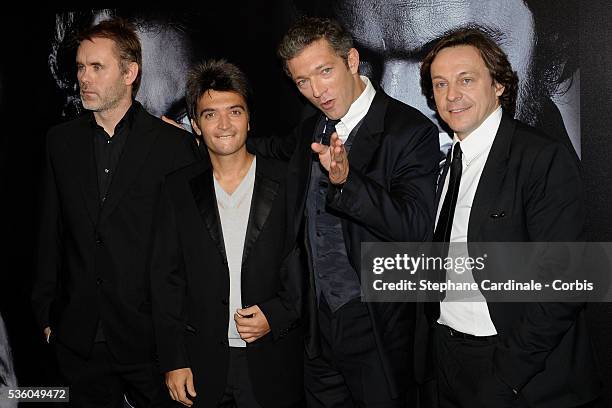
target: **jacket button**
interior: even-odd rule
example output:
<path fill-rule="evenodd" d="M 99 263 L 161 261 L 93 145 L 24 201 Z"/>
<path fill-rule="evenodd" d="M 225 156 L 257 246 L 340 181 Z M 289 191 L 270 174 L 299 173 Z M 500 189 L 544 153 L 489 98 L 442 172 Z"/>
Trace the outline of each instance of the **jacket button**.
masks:
<path fill-rule="evenodd" d="M 99 278 L 97 278 L 96 281 L 96 285 L 99 286 L 104 282 L 103 279 Z"/>
<path fill-rule="evenodd" d="M 96 236 L 96 244 L 101 245 L 103 242 L 102 238 L 100 236 Z"/>

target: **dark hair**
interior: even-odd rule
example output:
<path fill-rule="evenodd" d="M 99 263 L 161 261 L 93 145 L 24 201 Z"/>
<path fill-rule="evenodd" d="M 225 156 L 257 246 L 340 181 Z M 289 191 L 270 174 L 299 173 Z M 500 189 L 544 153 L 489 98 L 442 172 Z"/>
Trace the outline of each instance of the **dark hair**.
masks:
<path fill-rule="evenodd" d="M 141 45 L 133 25 L 120 18 L 114 18 L 109 20 L 105 20 L 91 27 L 87 28 L 78 34 L 78 42 L 80 43 L 85 40 L 91 40 L 95 38 L 103 38 L 113 40 L 117 49 L 120 62 L 120 66 L 123 72 L 126 72 L 128 64 L 135 62 L 138 66 L 138 72 L 133 84 L 132 98 L 136 95 L 140 85 L 142 74 L 142 54 Z"/>
<path fill-rule="evenodd" d="M 483 29 L 471 27 L 453 30 L 448 32 L 435 44 L 433 48 L 423 59 L 420 71 L 420 80 L 422 92 L 427 99 L 428 105 L 436 110 L 431 75 L 431 65 L 440 51 L 446 48 L 467 45 L 475 47 L 479 52 L 493 80 L 504 87 L 503 94 L 498 98 L 504 110 L 513 116 L 515 112 L 518 89 L 518 77 L 511 65 L 506 54 L 497 44 Z"/>
<path fill-rule="evenodd" d="M 243 97 L 247 105 L 247 112 L 251 112 L 250 106 L 252 97 L 252 91 L 248 80 L 245 74 L 237 66 L 222 59 L 218 60 L 208 60 L 195 65 L 190 71 L 188 75 L 186 87 L 186 100 L 188 112 L 190 118 L 197 121 L 197 109 L 198 101 L 204 93 L 210 90 L 225 92 L 235 92 Z"/>
<path fill-rule="evenodd" d="M 293 58 L 303 50 L 314 42 L 321 39 L 325 39 L 338 56 L 341 56 L 348 68 L 348 53 L 353 47 L 353 40 L 350 34 L 338 21 L 328 18 L 306 17 L 302 17 L 289 29 L 280 42 L 278 49 L 278 55 L 283 62 L 283 67 L 288 76 L 290 74 L 287 67 L 287 61 Z"/>

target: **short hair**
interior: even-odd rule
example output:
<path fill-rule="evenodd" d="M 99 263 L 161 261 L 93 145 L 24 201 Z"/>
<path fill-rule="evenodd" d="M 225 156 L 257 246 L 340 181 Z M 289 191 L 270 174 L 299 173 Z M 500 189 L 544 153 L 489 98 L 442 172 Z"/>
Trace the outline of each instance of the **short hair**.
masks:
<path fill-rule="evenodd" d="M 189 117 L 197 122 L 197 107 L 199 99 L 208 91 L 212 90 L 222 92 L 234 92 L 242 96 L 247 104 L 246 108 L 250 115 L 251 109 L 252 91 L 248 79 L 242 70 L 235 65 L 223 59 L 216 60 L 212 59 L 196 64 L 190 71 L 187 79 L 186 92 L 185 96 Z"/>
<path fill-rule="evenodd" d="M 282 60 L 285 73 L 290 76 L 290 73 L 287 66 L 287 61 L 294 58 L 298 54 L 307 47 L 316 41 L 322 39 L 326 40 L 335 53 L 342 58 L 348 68 L 348 55 L 350 50 L 354 47 L 352 35 L 337 21 L 329 18 L 307 17 L 302 17 L 291 27 L 283 37 L 278 48 L 278 55 Z"/>
<path fill-rule="evenodd" d="M 518 90 L 518 76 L 512 68 L 507 56 L 494 40 L 481 28 L 470 27 L 452 30 L 446 33 L 433 47 L 423 60 L 420 71 L 420 80 L 422 92 L 431 108 L 436 110 L 431 75 L 431 66 L 438 53 L 443 49 L 465 45 L 472 46 L 477 49 L 493 80 L 504 87 L 503 93 L 499 98 L 502 108 L 513 116 L 515 112 Z"/>
<path fill-rule="evenodd" d="M 79 44 L 83 41 L 87 40 L 91 41 L 95 38 L 105 38 L 113 41 L 117 49 L 121 70 L 125 73 L 129 64 L 133 62 L 138 64 L 138 73 L 132 85 L 132 97 L 135 97 L 139 88 L 142 76 L 142 51 L 140 42 L 134 26 L 125 20 L 120 18 L 114 18 L 109 20 L 105 20 L 80 32 L 77 37 Z"/>

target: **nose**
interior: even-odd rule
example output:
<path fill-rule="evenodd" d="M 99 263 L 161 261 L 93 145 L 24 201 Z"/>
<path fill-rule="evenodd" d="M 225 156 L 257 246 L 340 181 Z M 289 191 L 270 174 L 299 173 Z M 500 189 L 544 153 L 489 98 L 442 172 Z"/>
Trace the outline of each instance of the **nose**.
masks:
<path fill-rule="evenodd" d="M 449 83 L 447 89 L 448 89 L 446 97 L 448 101 L 457 101 L 461 99 L 462 95 L 459 86 L 453 83 Z"/>
<path fill-rule="evenodd" d="M 221 113 L 219 116 L 218 124 L 218 128 L 223 130 L 228 129 L 231 125 L 229 116 L 227 114 Z"/>
<path fill-rule="evenodd" d="M 310 80 L 310 83 L 313 96 L 318 99 L 325 92 L 324 85 L 317 79 L 314 78 Z"/>
<path fill-rule="evenodd" d="M 91 72 L 86 68 L 88 67 L 85 67 L 78 71 L 77 76 L 78 81 L 82 84 L 80 85 L 86 84 L 90 82 L 90 76 L 89 72 Z"/>

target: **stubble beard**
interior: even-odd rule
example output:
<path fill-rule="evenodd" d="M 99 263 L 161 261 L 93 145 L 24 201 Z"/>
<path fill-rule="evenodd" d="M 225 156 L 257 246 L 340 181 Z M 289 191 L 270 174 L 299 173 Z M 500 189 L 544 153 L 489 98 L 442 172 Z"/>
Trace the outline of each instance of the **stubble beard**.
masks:
<path fill-rule="evenodd" d="M 82 104 L 85 109 L 94 112 L 102 112 L 106 111 L 111 110 L 117 107 L 122 99 L 126 96 L 127 92 L 127 88 L 124 87 L 122 83 L 115 83 L 114 86 L 102 93 L 98 93 L 99 101 L 91 103 L 82 98 L 81 99 Z"/>

